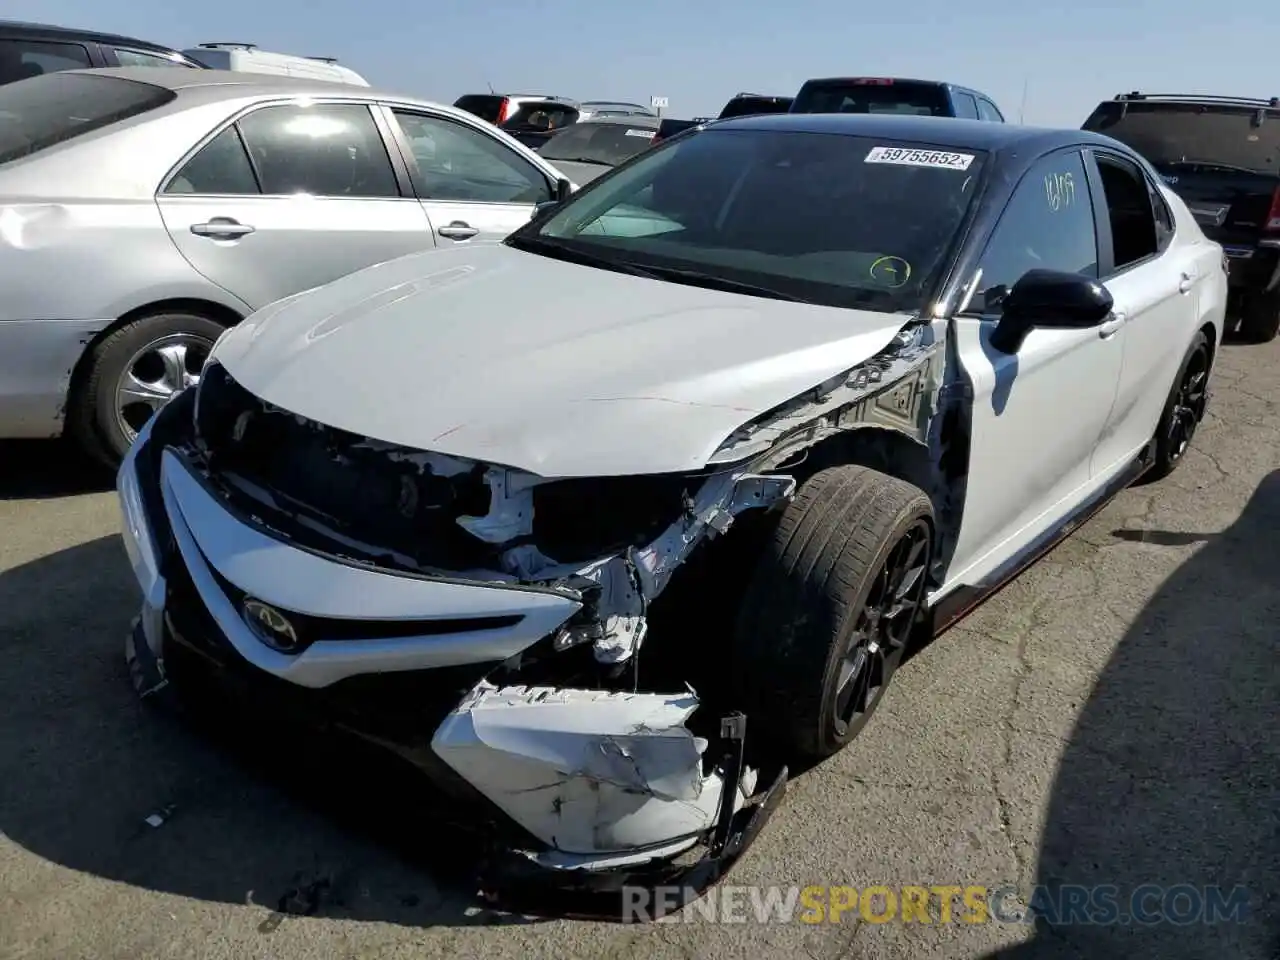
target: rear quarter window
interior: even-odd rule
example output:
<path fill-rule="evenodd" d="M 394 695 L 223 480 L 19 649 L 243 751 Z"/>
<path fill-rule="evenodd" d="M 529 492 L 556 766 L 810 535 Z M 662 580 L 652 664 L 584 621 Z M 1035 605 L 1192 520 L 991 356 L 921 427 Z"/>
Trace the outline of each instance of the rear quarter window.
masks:
<path fill-rule="evenodd" d="M 0 86 L 0 163 L 11 162 L 165 105 L 177 97 L 173 91 L 150 84 L 87 73 L 50 73 L 21 83 Z"/>

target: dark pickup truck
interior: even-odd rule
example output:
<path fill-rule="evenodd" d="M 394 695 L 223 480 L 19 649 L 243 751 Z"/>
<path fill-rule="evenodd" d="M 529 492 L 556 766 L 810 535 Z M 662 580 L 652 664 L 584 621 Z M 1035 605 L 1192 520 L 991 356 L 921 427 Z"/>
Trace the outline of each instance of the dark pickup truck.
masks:
<path fill-rule="evenodd" d="M 1280 330 L 1280 98 L 1265 99 L 1132 92 L 1099 104 L 1082 127 L 1128 144 L 1148 160 L 1172 190 L 1181 196 L 1207 236 L 1222 245 L 1229 259 L 1229 310 L 1239 321 L 1239 332 L 1248 339 L 1265 342 L 1275 339 Z"/>
<path fill-rule="evenodd" d="M 742 116 L 788 112 L 794 98 L 750 93 L 739 93 L 728 101 L 717 117 L 700 117 L 689 120 L 668 119 L 661 121 L 657 133 L 650 143 L 654 144 L 702 123 Z"/>

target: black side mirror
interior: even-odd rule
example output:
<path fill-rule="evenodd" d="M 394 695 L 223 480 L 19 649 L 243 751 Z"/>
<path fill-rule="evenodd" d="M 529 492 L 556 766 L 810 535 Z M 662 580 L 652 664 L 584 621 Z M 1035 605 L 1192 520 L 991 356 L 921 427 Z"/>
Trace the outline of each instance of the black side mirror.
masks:
<path fill-rule="evenodd" d="M 562 202 L 568 199 L 573 191 L 573 186 L 571 181 L 566 178 L 561 178 L 557 180 L 555 192 L 555 202 Z"/>
<path fill-rule="evenodd" d="M 1028 332 L 1034 327 L 1065 329 L 1085 329 L 1099 326 L 1112 312 L 1114 304 L 1111 294 L 1100 282 L 1082 275 L 1045 269 L 1033 269 L 1024 274 L 1000 301 L 1001 318 L 991 336 L 991 345 L 1005 353 L 1016 352 Z"/>

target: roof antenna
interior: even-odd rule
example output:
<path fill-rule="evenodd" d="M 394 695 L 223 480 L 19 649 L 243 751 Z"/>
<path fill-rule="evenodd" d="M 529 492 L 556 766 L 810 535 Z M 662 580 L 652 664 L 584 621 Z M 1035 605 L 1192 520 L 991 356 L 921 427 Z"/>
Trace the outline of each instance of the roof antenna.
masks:
<path fill-rule="evenodd" d="M 491 94 L 495 94 L 496 92 L 491 82 L 486 81 L 488 87 Z"/>
<path fill-rule="evenodd" d="M 1024 120 L 1025 108 L 1027 102 L 1029 83 L 1029 77 L 1024 77 L 1024 81 L 1018 117 L 1018 124 L 1022 125 Z"/>

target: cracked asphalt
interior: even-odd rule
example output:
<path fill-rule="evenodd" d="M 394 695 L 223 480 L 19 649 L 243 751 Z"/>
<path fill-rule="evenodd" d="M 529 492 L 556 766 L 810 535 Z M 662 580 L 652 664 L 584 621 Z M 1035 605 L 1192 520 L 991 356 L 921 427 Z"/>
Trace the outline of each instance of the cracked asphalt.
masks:
<path fill-rule="evenodd" d="M 1275 731 L 1280 690 L 1280 546 L 1280 346 L 1268 346 L 1225 345 L 1217 361 L 1212 409 L 1181 469 L 1163 483 L 1128 490 L 1037 566 L 904 666 L 865 736 L 836 759 L 794 781 L 783 807 L 730 879 L 734 885 L 1015 885 L 1028 897 L 1036 884 L 1114 885 L 1122 897 L 1145 884 L 1245 887 L 1250 901 L 1243 922 L 1034 926 L 1010 923 L 859 923 L 854 911 L 835 924 L 674 922 L 643 926 L 531 921 L 481 910 L 447 879 L 447 838 L 432 835 L 394 778 L 339 773 L 337 787 L 292 786 L 287 759 L 309 746 L 271 729 L 255 729 L 253 759 L 151 713 L 134 699 L 121 659 L 122 638 L 137 601 L 119 541 L 116 503 L 78 459 L 55 444 L 0 444 L 0 957 L 41 959 L 380 960 L 440 957 L 869 958 L 1203 958 L 1277 960 L 1280 949 L 1280 735 Z M 332 790 L 360 798 L 337 814 L 320 802 Z M 427 838 L 409 854 L 386 839 L 411 833 Z"/>

